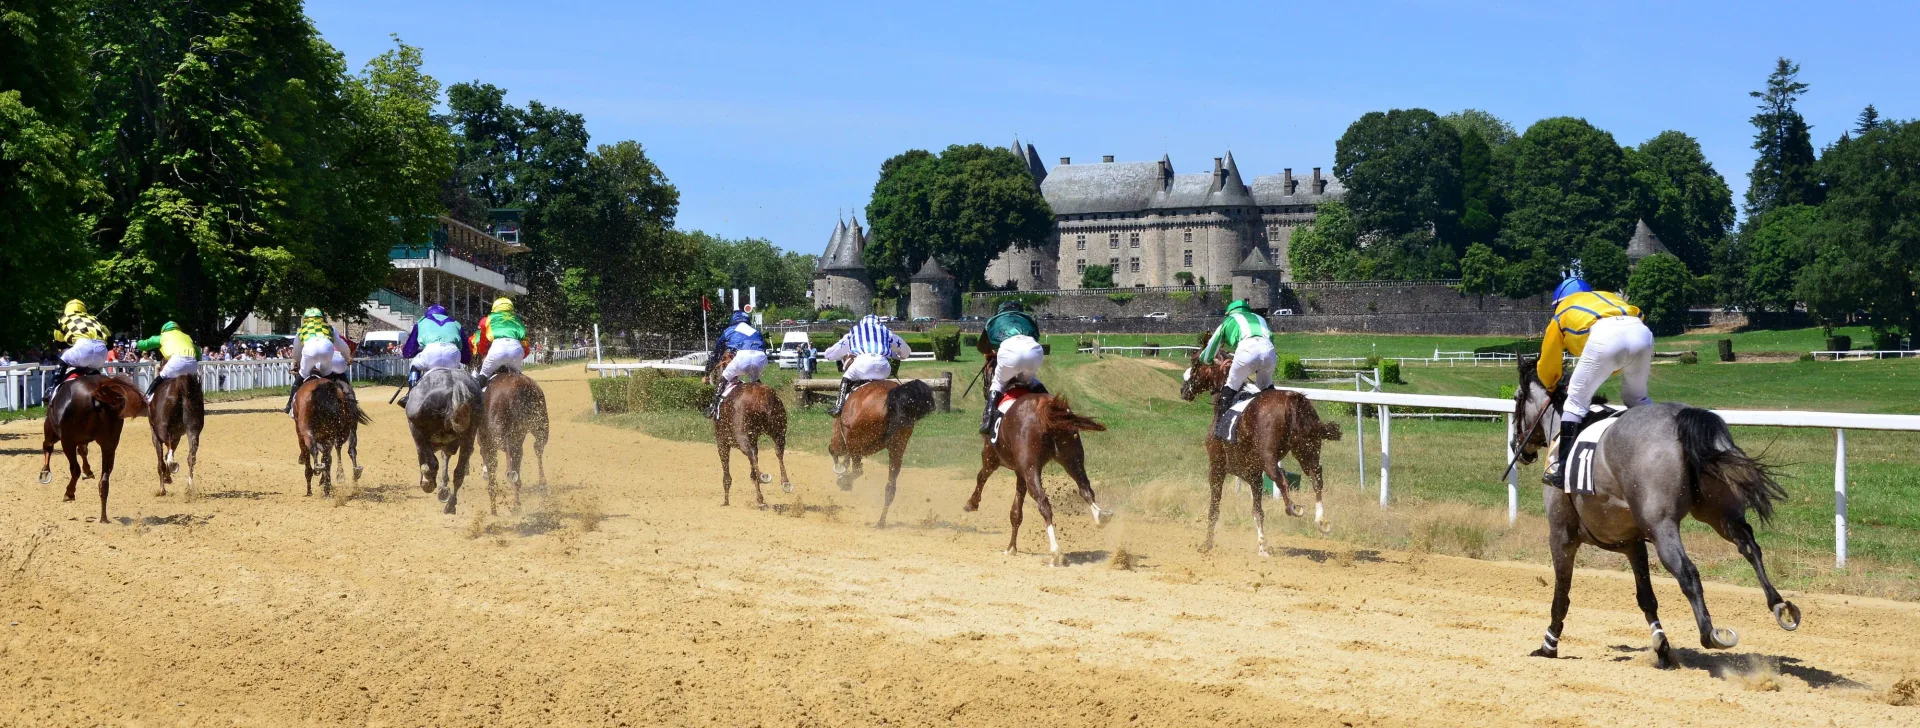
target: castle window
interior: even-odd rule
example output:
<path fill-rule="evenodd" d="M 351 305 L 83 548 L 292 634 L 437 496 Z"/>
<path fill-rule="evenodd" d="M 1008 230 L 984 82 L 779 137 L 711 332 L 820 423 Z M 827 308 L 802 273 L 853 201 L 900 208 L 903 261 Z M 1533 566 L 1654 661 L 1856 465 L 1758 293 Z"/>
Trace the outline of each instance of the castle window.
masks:
<path fill-rule="evenodd" d="M 1193 242 L 1193 234 L 1190 229 L 1183 233 L 1183 242 L 1190 244 Z"/>
<path fill-rule="evenodd" d="M 1040 279 L 1042 267 L 1041 261 L 1037 260 L 1033 260 L 1029 262 L 1029 267 L 1030 275 L 1036 282 Z"/>
<path fill-rule="evenodd" d="M 1129 247 L 1136 249 L 1140 247 L 1140 234 L 1137 232 L 1129 233 Z"/>
<path fill-rule="evenodd" d="M 1139 273 L 1141 270 L 1141 262 L 1139 258 L 1135 257 L 1130 259 L 1129 267 L 1129 271 L 1133 273 Z"/>
<path fill-rule="evenodd" d="M 1193 265 L 1193 250 L 1189 249 L 1183 250 L 1183 268 L 1191 268 Z"/>
<path fill-rule="evenodd" d="M 1274 239 L 1278 237 L 1280 225 L 1278 224 L 1270 224 L 1267 228 L 1267 235 L 1269 239 Z"/>
<path fill-rule="evenodd" d="M 1086 260 L 1084 258 L 1076 260 L 1076 274 L 1084 274 L 1087 266 Z"/>
<path fill-rule="evenodd" d="M 1116 257 L 1109 259 L 1108 267 L 1115 271 L 1119 270 L 1120 259 Z"/>
<path fill-rule="evenodd" d="M 1075 235 L 1075 242 L 1076 250 L 1086 250 L 1087 246 L 1086 235 Z"/>
<path fill-rule="evenodd" d="M 1119 233 L 1109 233 L 1109 245 L 1110 249 L 1119 249 L 1119 242 L 1120 238 Z"/>

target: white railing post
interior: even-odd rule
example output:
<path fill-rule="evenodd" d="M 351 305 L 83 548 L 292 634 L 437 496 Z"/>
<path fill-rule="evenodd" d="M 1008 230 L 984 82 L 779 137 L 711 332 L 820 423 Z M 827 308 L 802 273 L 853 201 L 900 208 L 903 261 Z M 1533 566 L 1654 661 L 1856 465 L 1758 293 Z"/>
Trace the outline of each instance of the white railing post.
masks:
<path fill-rule="evenodd" d="M 1382 404 L 1378 409 L 1381 450 L 1380 457 L 1380 488 L 1379 501 L 1382 508 L 1387 507 L 1390 488 L 1390 409 Z"/>
<path fill-rule="evenodd" d="M 1508 507 L 1509 527 L 1513 526 L 1517 520 L 1517 491 L 1518 471 L 1514 459 L 1515 454 L 1513 444 L 1516 434 L 1515 425 L 1511 413 L 1505 416 L 1506 422 L 1506 452 L 1507 462 L 1511 465 L 1506 472 L 1508 495 Z"/>
<path fill-rule="evenodd" d="M 1835 504 L 1835 569 L 1846 568 L 1847 556 L 1847 490 L 1846 441 L 1844 429 L 1836 429 L 1836 446 L 1834 472 Z"/>
<path fill-rule="evenodd" d="M 594 337 L 594 346 L 596 363 L 604 363 L 602 353 L 599 324 L 597 322 L 593 325 Z"/>
<path fill-rule="evenodd" d="M 1358 484 L 1363 491 L 1366 487 L 1365 477 L 1366 473 L 1364 439 L 1364 406 L 1356 401 L 1353 405 L 1355 411 L 1356 421 L 1355 434 L 1358 470 Z M 1361 379 L 1360 375 L 1355 373 L 1355 391 L 1360 392 Z"/>

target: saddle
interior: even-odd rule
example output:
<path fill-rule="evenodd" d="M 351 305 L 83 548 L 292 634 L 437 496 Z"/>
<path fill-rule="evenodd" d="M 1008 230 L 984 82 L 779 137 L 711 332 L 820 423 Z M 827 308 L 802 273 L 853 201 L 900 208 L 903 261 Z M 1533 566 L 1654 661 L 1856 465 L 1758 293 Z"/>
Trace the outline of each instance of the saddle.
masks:
<path fill-rule="evenodd" d="M 1589 407 L 1589 411 L 1575 429 L 1575 441 L 1567 462 L 1561 465 L 1566 475 L 1563 481 L 1563 493 L 1589 495 L 1596 493 L 1593 477 L 1593 465 L 1596 458 L 1599 440 L 1624 410 L 1605 406 L 1604 400 L 1600 400 Z"/>
<path fill-rule="evenodd" d="M 1251 401 L 1264 391 L 1252 389 L 1253 385 L 1249 384 L 1236 392 L 1234 401 L 1223 415 L 1214 423 L 1214 437 L 1228 443 L 1235 442 L 1237 422 Z"/>
<path fill-rule="evenodd" d="M 1005 415 L 1020 398 L 1035 391 L 1024 385 L 1013 385 L 1003 392 L 994 406 L 997 411 L 993 421 L 992 431 L 990 435 L 990 443 L 997 444 L 1001 426 L 1005 419 Z"/>

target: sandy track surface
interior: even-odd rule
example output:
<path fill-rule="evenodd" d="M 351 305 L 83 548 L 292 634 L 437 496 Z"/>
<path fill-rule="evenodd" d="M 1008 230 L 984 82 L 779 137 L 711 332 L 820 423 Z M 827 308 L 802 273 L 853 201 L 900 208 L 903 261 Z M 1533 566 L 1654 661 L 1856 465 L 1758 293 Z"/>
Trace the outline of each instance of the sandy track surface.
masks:
<path fill-rule="evenodd" d="M 1646 634 L 1624 573 L 1581 572 L 1561 661 L 1526 658 L 1545 627 L 1550 573 L 1540 566 L 1357 551 L 1334 540 L 1284 540 L 1271 560 L 1251 555 L 1251 534 L 1228 530 L 1214 555 L 1196 554 L 1199 527 L 1127 521 L 1096 530 L 1054 470 L 1068 568 L 1046 567 L 1039 519 L 1029 510 L 1021 556 L 1003 556 L 1011 476 L 1000 474 L 978 514 L 960 514 L 972 474 L 908 471 L 888 531 L 873 531 L 881 483 L 877 467 L 848 494 L 835 489 L 824 457 L 789 457 L 805 506 L 769 487 L 779 511 L 754 511 L 742 471 L 733 507 L 721 508 L 714 450 L 587 423 L 583 374 L 559 369 L 539 373 L 556 406 L 549 494 L 528 494 L 523 511 L 488 518 L 477 466 L 457 517 L 417 489 L 403 415 L 380 405 L 361 439 L 367 476 L 350 499 L 304 497 L 289 421 L 271 400 L 214 406 L 201 456 L 199 498 L 157 497 L 144 419 L 122 457 L 108 525 L 88 522 L 97 505 L 87 480 L 76 503 L 60 503 L 60 484 L 37 485 L 39 423 L 0 425 L 0 725 L 865 725 L 884 724 L 1639 725 L 1918 725 L 1920 708 L 1887 705 L 1885 692 L 1903 676 L 1920 676 L 1920 604 L 1794 593 L 1807 618 L 1797 633 L 1777 629 L 1756 590 L 1715 584 L 1708 591 L 1718 622 L 1741 632 L 1741 647 L 1724 653 L 1682 649 L 1683 668 L 1658 672 L 1645 661 Z M 1698 640 L 1676 585 L 1660 583 L 1664 622 L 1682 645 Z M 1089 435 L 1090 456 L 1124 444 L 1124 432 Z M 1109 552 L 1121 546 L 1138 558 L 1133 571 L 1111 568 Z"/>

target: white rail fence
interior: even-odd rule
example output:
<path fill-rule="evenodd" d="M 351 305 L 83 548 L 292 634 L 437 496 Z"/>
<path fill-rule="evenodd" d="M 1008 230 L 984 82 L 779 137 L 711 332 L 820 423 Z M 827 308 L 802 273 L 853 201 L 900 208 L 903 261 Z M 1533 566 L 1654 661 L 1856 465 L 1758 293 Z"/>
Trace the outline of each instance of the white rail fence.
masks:
<path fill-rule="evenodd" d="M 1837 351 L 1830 350 L 1809 352 L 1817 360 L 1879 359 L 1884 358 L 1904 358 L 1920 356 L 1920 350 L 1857 350 Z"/>
<path fill-rule="evenodd" d="M 276 387 L 292 387 L 295 361 L 288 359 L 260 359 L 256 360 L 206 361 L 200 362 L 200 375 L 205 391 L 223 392 Z M 41 405 L 43 393 L 57 370 L 55 366 L 19 365 L 0 369 L 0 410 L 15 411 Z M 357 380 L 405 376 L 409 361 L 401 357 L 370 357 L 354 361 L 351 376 Z M 126 374 L 143 390 L 150 383 L 158 365 L 153 362 L 111 363 L 101 370 L 110 374 Z"/>
<path fill-rule="evenodd" d="M 1714 410 L 1728 425 L 1832 429 L 1835 435 L 1834 483 L 1835 503 L 1835 568 L 1846 567 L 1848 530 L 1847 502 L 1846 429 L 1865 430 L 1920 432 L 1920 416 L 1780 410 Z M 1376 407 L 1380 444 L 1379 503 L 1384 509 L 1389 503 L 1391 475 L 1391 406 L 1402 406 L 1504 414 L 1506 418 L 1506 459 L 1511 462 L 1515 423 L 1512 419 L 1513 404 L 1511 400 L 1496 398 L 1335 390 L 1315 388 L 1282 387 L 1303 394 L 1315 401 L 1342 402 Z M 1518 468 L 1507 474 L 1509 524 L 1517 520 L 1518 496 Z M 1365 465 L 1362 461 L 1361 484 L 1365 488 Z M 1364 440 L 1364 431 L 1356 431 L 1356 440 Z"/>

